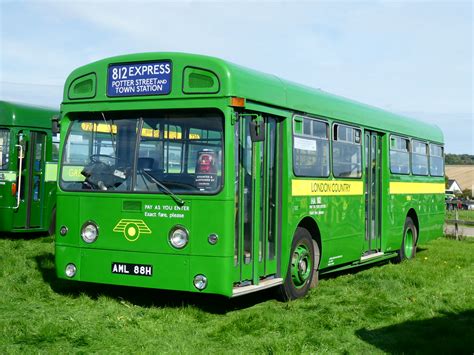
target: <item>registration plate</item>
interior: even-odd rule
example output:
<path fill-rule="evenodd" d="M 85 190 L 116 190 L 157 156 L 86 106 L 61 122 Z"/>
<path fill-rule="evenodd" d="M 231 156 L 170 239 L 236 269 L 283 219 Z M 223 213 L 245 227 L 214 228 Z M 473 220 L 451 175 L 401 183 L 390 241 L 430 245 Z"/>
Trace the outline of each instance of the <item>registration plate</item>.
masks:
<path fill-rule="evenodd" d="M 112 273 L 117 274 L 122 274 L 138 276 L 152 276 L 153 270 L 153 269 L 152 265 L 137 264 L 123 263 L 113 262 L 112 265 Z"/>

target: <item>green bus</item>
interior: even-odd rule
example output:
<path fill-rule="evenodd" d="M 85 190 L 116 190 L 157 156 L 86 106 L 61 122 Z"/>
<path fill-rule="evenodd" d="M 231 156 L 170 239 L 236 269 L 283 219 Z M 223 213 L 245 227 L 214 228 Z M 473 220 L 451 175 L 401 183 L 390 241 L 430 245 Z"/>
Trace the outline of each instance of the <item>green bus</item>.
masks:
<path fill-rule="evenodd" d="M 66 80 L 61 113 L 61 157 L 59 165 L 57 202 L 56 272 L 59 278 L 97 283 L 210 293 L 233 297 L 276 286 L 285 300 L 304 296 L 317 283 L 318 275 L 391 258 L 402 260 L 414 257 L 417 245 L 442 235 L 444 212 L 444 181 L 443 134 L 436 126 L 393 114 L 210 57 L 179 53 L 146 53 L 120 56 L 99 61 L 76 69 Z"/>
<path fill-rule="evenodd" d="M 59 137 L 52 134 L 52 118 L 59 113 L 55 110 L 4 101 L 0 101 L 0 232 L 14 233 L 21 232 L 45 232 L 54 233 L 55 225 L 57 160 L 59 155 Z"/>

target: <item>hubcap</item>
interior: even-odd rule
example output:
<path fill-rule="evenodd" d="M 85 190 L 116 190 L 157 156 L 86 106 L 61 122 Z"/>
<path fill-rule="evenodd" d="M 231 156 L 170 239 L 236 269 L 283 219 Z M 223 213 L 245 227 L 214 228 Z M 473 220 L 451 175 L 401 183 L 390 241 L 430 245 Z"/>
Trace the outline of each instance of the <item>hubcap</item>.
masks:
<path fill-rule="evenodd" d="M 407 229 L 405 237 L 404 250 L 406 258 L 411 258 L 413 253 L 413 233 L 412 229 Z"/>
<path fill-rule="evenodd" d="M 291 271 L 293 283 L 296 288 L 300 288 L 304 286 L 308 280 L 311 273 L 312 266 L 311 261 L 310 252 L 306 245 L 300 244 L 295 249 L 292 256 Z"/>

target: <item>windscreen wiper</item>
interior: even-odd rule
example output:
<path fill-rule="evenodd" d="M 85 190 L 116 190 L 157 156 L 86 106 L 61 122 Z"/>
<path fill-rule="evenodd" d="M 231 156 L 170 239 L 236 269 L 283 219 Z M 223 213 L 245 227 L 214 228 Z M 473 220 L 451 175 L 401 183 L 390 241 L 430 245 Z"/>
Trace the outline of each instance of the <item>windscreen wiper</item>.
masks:
<path fill-rule="evenodd" d="M 158 180 L 156 178 L 146 171 L 142 169 L 141 172 L 143 173 L 149 178 L 158 186 L 170 196 L 174 199 L 173 200 L 181 206 L 185 205 L 185 201 L 180 198 L 176 195 L 161 182 Z"/>
<path fill-rule="evenodd" d="M 110 129 L 109 130 L 111 139 L 112 147 L 112 148 L 114 152 L 115 156 L 117 155 L 116 148 L 115 140 L 113 134 L 113 126 L 114 122 L 112 118 L 111 120 L 111 124 L 109 125 Z M 103 112 L 101 112 L 102 117 L 105 123 L 106 128 L 108 124 L 108 122 Z"/>

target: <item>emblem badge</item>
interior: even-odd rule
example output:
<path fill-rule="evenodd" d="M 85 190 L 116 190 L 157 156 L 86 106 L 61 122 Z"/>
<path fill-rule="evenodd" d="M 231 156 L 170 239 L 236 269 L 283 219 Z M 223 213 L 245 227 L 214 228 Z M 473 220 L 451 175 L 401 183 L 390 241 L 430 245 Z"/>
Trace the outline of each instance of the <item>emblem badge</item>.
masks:
<path fill-rule="evenodd" d="M 137 240 L 141 234 L 152 234 L 150 229 L 143 220 L 135 219 L 121 219 L 113 229 L 114 232 L 122 232 L 124 236 L 128 241 L 133 242 Z"/>

